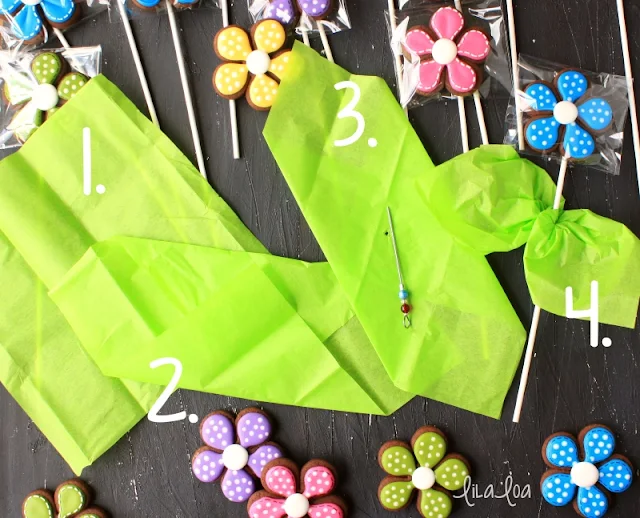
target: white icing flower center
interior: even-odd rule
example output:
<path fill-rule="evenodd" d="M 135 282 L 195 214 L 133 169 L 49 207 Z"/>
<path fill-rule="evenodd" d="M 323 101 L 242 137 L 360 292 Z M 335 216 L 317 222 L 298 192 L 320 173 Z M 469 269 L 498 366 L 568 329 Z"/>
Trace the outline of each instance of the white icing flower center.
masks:
<path fill-rule="evenodd" d="M 456 43 L 450 39 L 442 38 L 435 42 L 432 49 L 432 57 L 438 64 L 447 65 L 454 61 L 458 53 L 458 49 Z"/>
<path fill-rule="evenodd" d="M 36 87 L 32 96 L 32 101 L 37 109 L 43 111 L 47 111 L 57 106 L 59 99 L 56 87 L 50 84 L 41 84 Z"/>
<path fill-rule="evenodd" d="M 29 6 L 34 6 L 39 4 L 43 1 L 41 0 L 22 0 L 22 3 Z"/>
<path fill-rule="evenodd" d="M 284 504 L 284 510 L 287 515 L 291 518 L 301 518 L 305 517 L 308 513 L 310 505 L 308 499 L 303 495 L 298 493 L 294 493 L 287 498 Z"/>
<path fill-rule="evenodd" d="M 431 489 L 434 485 L 436 480 L 434 471 L 427 467 L 419 467 L 413 472 L 412 476 L 412 480 L 413 484 L 417 489 L 422 490 Z"/>
<path fill-rule="evenodd" d="M 243 469 L 248 463 L 249 455 L 245 448 L 238 444 L 233 444 L 224 449 L 222 456 L 223 465 L 229 470 L 236 471 Z"/>
<path fill-rule="evenodd" d="M 255 75 L 264 75 L 269 69 L 271 63 L 271 59 L 265 51 L 261 50 L 255 50 L 250 53 L 246 60 L 246 64 L 249 72 Z"/>
<path fill-rule="evenodd" d="M 578 117 L 578 109 L 576 105 L 571 102 L 567 101 L 562 101 L 557 103 L 553 110 L 554 117 L 560 124 L 567 125 L 573 123 Z"/>
<path fill-rule="evenodd" d="M 588 462 L 581 462 L 574 465 L 571 470 L 571 479 L 574 484 L 581 488 L 589 488 L 594 486 L 599 480 L 599 470 L 595 465 Z"/>

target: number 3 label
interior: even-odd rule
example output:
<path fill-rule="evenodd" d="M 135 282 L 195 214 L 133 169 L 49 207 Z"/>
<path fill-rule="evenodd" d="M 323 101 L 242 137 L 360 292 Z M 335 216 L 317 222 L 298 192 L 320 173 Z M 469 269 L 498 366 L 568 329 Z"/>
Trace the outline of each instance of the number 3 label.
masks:
<path fill-rule="evenodd" d="M 333 141 L 336 147 L 345 147 L 353 144 L 361 138 L 365 130 L 365 121 L 363 115 L 355 109 L 361 98 L 361 91 L 359 86 L 355 83 L 351 81 L 342 81 L 333 86 L 338 91 L 350 88 L 353 92 L 353 96 L 345 108 L 338 113 L 337 118 L 340 119 L 352 118 L 356 120 L 357 127 L 354 133 L 348 138 Z M 369 138 L 368 144 L 371 148 L 377 146 L 377 140 L 373 138 Z"/>

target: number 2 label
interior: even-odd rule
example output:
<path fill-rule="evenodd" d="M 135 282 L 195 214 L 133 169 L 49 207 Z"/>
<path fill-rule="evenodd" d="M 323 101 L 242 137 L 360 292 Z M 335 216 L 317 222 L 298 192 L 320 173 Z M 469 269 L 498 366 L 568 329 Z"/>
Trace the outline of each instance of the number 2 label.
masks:
<path fill-rule="evenodd" d="M 166 365 L 172 365 L 175 370 L 173 375 L 170 381 L 158 399 L 151 408 L 148 414 L 148 419 L 155 423 L 166 423 L 184 420 L 187 416 L 186 411 L 184 411 L 168 415 L 158 415 L 175 389 L 182 375 L 183 369 L 181 362 L 174 358 L 161 358 L 151 362 L 149 366 L 153 369 Z M 190 413 L 189 418 L 190 423 L 197 423 L 198 416 Z"/>
<path fill-rule="evenodd" d="M 355 83 L 351 81 L 343 81 L 334 85 L 334 88 L 339 91 L 341 90 L 350 89 L 353 91 L 353 96 L 347 105 L 338 113 L 337 118 L 341 120 L 348 118 L 352 118 L 356 120 L 357 126 L 355 132 L 350 136 L 344 139 L 335 140 L 333 144 L 337 147 L 345 147 L 355 143 L 363 136 L 366 127 L 365 120 L 362 114 L 356 110 L 356 108 L 361 98 L 361 91 L 359 86 Z M 371 147 L 377 147 L 377 140 L 374 138 L 370 138 L 367 143 Z"/>

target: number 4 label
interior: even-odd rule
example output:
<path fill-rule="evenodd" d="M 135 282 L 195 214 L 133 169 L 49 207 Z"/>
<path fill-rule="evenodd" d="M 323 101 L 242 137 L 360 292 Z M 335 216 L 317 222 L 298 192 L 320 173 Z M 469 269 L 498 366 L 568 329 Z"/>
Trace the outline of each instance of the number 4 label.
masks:
<path fill-rule="evenodd" d="M 566 313 L 566 317 L 570 319 L 577 319 L 588 318 L 590 322 L 590 345 L 595 348 L 599 346 L 599 328 L 599 287 L 597 281 L 592 281 L 591 285 L 590 308 L 583 310 L 575 310 L 573 306 L 573 291 L 572 287 L 567 287 L 565 291 Z M 601 344 L 605 347 L 609 347 L 613 344 L 610 338 L 604 337 Z"/>

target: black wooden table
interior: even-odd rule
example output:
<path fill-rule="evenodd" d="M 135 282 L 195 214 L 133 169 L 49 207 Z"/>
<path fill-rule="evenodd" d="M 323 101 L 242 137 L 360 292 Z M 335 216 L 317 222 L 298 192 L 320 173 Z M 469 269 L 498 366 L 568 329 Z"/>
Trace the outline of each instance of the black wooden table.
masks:
<path fill-rule="evenodd" d="M 538 484 L 544 469 L 540 454 L 541 444 L 550 433 L 564 429 L 575 432 L 588 423 L 603 422 L 618 432 L 619 450 L 640 467 L 640 381 L 640 334 L 636 331 L 602 326 L 602 335 L 613 338 L 611 349 L 589 347 L 589 324 L 543 314 L 524 412 L 519 426 L 511 423 L 516 385 L 507 399 L 503 420 L 495 421 L 418 397 L 389 418 L 264 405 L 278 422 L 277 438 L 299 464 L 317 456 L 335 463 L 341 474 L 340 493 L 346 497 L 353 517 L 386 517 L 375 498 L 382 473 L 375 460 L 380 443 L 395 438 L 407 440 L 420 425 L 433 424 L 449 433 L 453 449 L 471 459 L 480 493 L 491 483 L 500 494 L 509 475 L 517 485 L 531 484 L 531 499 L 495 499 L 475 499 L 472 508 L 458 500 L 453 516 L 461 518 L 518 518 L 576 516 L 571 508 L 554 509 L 541 500 Z M 226 102 L 212 93 L 211 74 L 217 63 L 211 44 L 214 33 L 221 27 L 220 11 L 204 10 L 179 14 L 210 182 L 273 254 L 314 261 L 323 257 L 260 133 L 266 116 L 238 102 L 243 160 L 232 161 Z M 200 444 L 197 426 L 189 423 L 153 424 L 145 419 L 82 475 L 97 490 L 98 502 L 116 517 L 247 517 L 245 506 L 226 502 L 217 486 L 200 484 L 190 474 L 190 455 Z M 615 0 L 516 0 L 519 49 L 524 53 L 590 70 L 624 73 Z M 19 517 L 22 498 L 32 490 L 45 486 L 52 488 L 73 473 L 3 387 L 0 392 L 0 516 Z M 135 20 L 134 27 L 163 129 L 190 158 L 195 159 L 166 15 Z M 577 168 L 571 171 L 564 190 L 568 208 L 585 208 L 623 222 L 640 235 L 640 206 L 629 126 L 621 175 L 616 177 Z M 356 73 L 380 75 L 393 84 L 394 73 L 384 17 L 385 0 L 347 0 L 354 28 L 330 38 L 337 63 Z M 106 13 L 66 33 L 73 46 L 103 44 L 105 74 L 143 109 L 144 102 L 122 26 L 116 16 L 111 24 Z M 432 158 L 439 163 L 461 152 L 455 102 L 430 105 L 412 112 L 410 118 Z M 532 306 L 523 275 L 522 250 L 488 258 L 526 327 L 530 324 Z M 251 402 L 182 390 L 172 397 L 164 412 L 186 409 L 201 416 L 217 408 L 242 409 Z M 640 1 L 626 0 L 635 76 L 640 77 Z M 485 101 L 487 121 L 492 142 L 501 142 L 507 98 Z M 636 483 L 630 491 L 618 497 L 608 517 L 638 517 L 640 483 Z M 231 6 L 232 20 L 244 26 L 249 23 L 245 0 L 238 0 Z M 469 117 L 472 146 L 480 142 L 473 116 Z M 418 516 L 414 506 L 398 516 Z M 547 168 L 555 178 L 558 166 L 550 164 Z"/>

